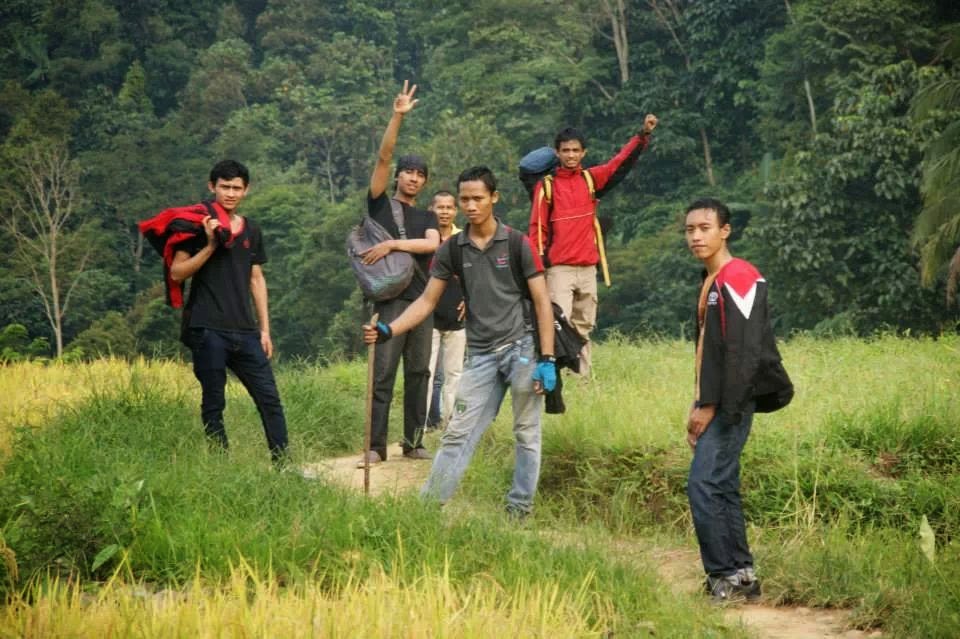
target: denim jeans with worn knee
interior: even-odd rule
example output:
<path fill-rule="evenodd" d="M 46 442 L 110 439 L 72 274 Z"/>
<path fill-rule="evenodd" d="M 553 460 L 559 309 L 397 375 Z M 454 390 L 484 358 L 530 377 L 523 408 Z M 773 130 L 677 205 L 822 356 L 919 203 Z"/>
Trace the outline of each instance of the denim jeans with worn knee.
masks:
<path fill-rule="evenodd" d="M 508 388 L 511 394 L 514 421 L 513 430 L 515 441 L 515 465 L 512 485 L 507 497 L 508 508 L 527 513 L 531 512 L 539 476 L 541 456 L 541 434 L 540 421 L 543 401 L 542 396 L 535 393 L 532 377 L 536 366 L 533 338 L 530 334 L 493 352 L 469 354 L 455 397 L 453 415 L 442 437 L 440 450 L 436 453 L 430 474 L 422 490 L 422 495 L 446 503 L 454 493 L 483 434 L 497 415 Z"/>
<path fill-rule="evenodd" d="M 703 564 L 706 574 L 716 577 L 733 575 L 739 569 L 753 566 L 753 560 L 747 541 L 740 492 L 740 456 L 750 432 L 753 414 L 752 403 L 743 413 L 739 423 L 731 423 L 719 413 L 710 423 L 697 442 L 689 473 L 687 491 Z"/>

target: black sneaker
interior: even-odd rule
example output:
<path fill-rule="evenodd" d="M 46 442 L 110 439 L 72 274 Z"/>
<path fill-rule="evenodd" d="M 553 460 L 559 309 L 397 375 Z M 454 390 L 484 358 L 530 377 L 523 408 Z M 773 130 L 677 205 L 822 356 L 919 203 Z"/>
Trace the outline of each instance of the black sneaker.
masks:
<path fill-rule="evenodd" d="M 531 512 L 523 510 L 522 509 L 512 505 L 508 505 L 504 509 L 509 520 L 516 522 L 522 522 L 531 516 Z"/>
<path fill-rule="evenodd" d="M 729 603 L 741 603 L 745 601 L 755 601 L 761 597 L 761 588 L 760 581 L 755 579 L 747 583 L 741 582 L 737 574 L 726 577 L 707 577 L 705 584 L 705 591 L 712 599 L 714 603 L 722 604 Z"/>
<path fill-rule="evenodd" d="M 749 582 L 742 582 L 739 586 L 735 586 L 745 595 L 746 600 L 751 602 L 759 600 L 762 595 L 761 583 L 757 578 Z"/>
<path fill-rule="evenodd" d="M 710 596 L 713 603 L 720 604 L 738 603 L 746 600 L 745 594 L 739 589 L 739 585 L 736 581 L 736 576 L 722 577 L 712 577 L 708 576 L 705 582 L 705 587 L 706 593 Z"/>

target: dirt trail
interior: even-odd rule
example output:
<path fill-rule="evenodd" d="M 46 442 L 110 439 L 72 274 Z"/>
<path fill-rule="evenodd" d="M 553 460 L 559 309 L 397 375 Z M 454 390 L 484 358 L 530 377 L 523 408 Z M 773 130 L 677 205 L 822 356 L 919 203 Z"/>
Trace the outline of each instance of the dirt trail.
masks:
<path fill-rule="evenodd" d="M 880 631 L 866 632 L 846 629 L 849 613 L 845 611 L 802 607 L 777 606 L 761 602 L 729 607 L 724 614 L 729 624 L 745 626 L 754 637 L 761 639 L 873 639 L 884 636 Z M 702 587 L 702 574 L 697 553 L 689 549 L 657 548 L 634 542 L 617 542 L 618 557 L 647 564 L 654 563 L 660 575 L 678 595 L 695 595 Z M 420 489 L 429 471 L 430 463 L 425 461 L 414 461 L 403 458 L 399 444 L 389 447 L 387 461 L 370 468 L 370 491 L 372 495 L 390 494 L 394 495 Z M 364 471 L 356 467 L 360 453 L 346 457 L 334 458 L 302 466 L 302 472 L 305 477 L 313 479 L 322 478 L 361 491 L 364 484 Z M 545 533 L 557 543 L 564 543 L 562 534 Z"/>

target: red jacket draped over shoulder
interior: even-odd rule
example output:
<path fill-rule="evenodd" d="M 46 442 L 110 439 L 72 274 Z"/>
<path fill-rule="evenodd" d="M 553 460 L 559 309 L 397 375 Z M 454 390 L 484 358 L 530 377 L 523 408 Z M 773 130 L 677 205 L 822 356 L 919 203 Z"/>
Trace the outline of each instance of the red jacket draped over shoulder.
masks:
<path fill-rule="evenodd" d="M 188 206 L 168 208 L 151 218 L 138 223 L 139 230 L 161 256 L 163 260 L 167 302 L 172 308 L 180 308 L 183 304 L 183 283 L 172 280 L 170 271 L 177 245 L 205 234 L 204 222 L 206 218 L 215 214 L 223 229 L 231 229 L 229 213 L 216 202 L 206 202 Z M 232 231 L 227 246 L 231 244 L 234 238 Z"/>

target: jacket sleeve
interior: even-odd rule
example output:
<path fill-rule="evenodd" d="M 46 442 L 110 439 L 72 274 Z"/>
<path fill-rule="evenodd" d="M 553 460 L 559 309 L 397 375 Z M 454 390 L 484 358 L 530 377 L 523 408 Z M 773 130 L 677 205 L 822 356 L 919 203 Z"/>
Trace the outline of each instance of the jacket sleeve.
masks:
<path fill-rule="evenodd" d="M 649 141 L 649 136 L 640 134 L 632 137 L 620 150 L 616 155 L 605 163 L 588 168 L 595 181 L 596 197 L 601 197 L 612 188 L 619 184 L 636 163 L 641 152 L 645 150 Z"/>
<path fill-rule="evenodd" d="M 697 406 L 709 405 L 718 406 L 722 400 L 725 363 L 725 348 L 722 321 L 722 312 L 719 303 L 707 307 L 699 375 L 699 384 Z M 716 291 L 717 286 L 714 282 L 712 290 Z"/>
<path fill-rule="evenodd" d="M 532 200 L 530 221 L 527 234 L 537 255 L 543 255 L 548 245 L 549 220 L 550 208 L 544 197 L 543 188 L 543 180 L 539 180 L 535 186 Z"/>

